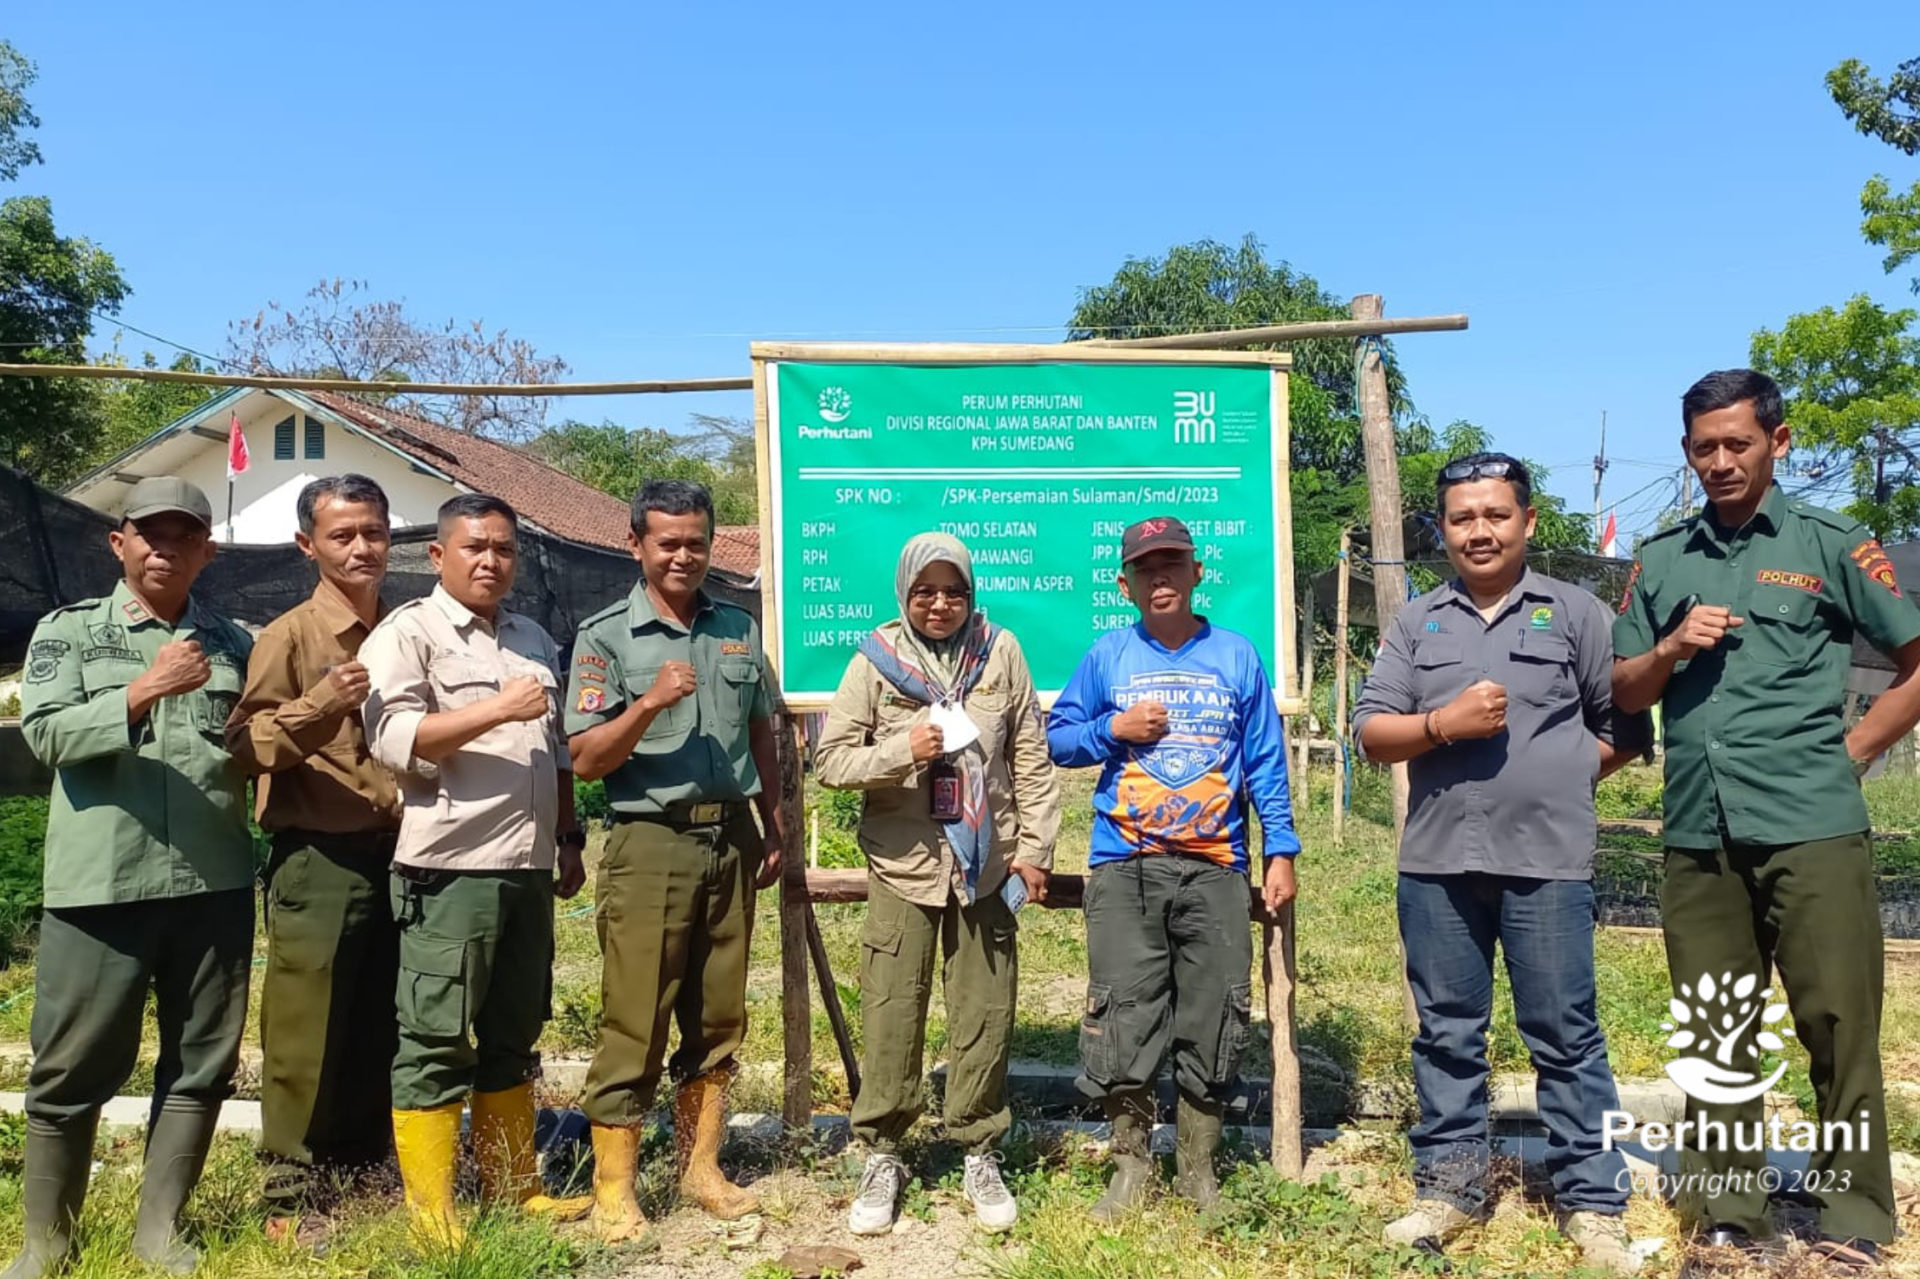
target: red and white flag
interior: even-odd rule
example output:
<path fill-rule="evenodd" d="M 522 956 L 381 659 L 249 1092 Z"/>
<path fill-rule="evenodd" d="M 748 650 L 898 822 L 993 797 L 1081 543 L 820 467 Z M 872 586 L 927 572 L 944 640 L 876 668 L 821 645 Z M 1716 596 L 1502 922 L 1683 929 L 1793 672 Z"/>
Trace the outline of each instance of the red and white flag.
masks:
<path fill-rule="evenodd" d="M 236 413 L 231 416 L 229 435 L 227 465 L 227 474 L 230 481 L 249 468 L 250 458 L 247 443 Z"/>
<path fill-rule="evenodd" d="M 1609 558 L 1617 557 L 1617 526 L 1615 512 L 1610 510 L 1605 524 L 1601 540 L 1600 555 Z"/>

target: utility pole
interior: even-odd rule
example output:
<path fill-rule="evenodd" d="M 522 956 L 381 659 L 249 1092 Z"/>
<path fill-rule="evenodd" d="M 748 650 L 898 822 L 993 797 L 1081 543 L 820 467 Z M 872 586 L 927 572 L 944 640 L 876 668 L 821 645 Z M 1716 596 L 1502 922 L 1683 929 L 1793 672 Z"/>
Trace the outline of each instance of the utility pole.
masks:
<path fill-rule="evenodd" d="M 1603 479 L 1609 464 L 1605 454 L 1606 438 L 1607 412 L 1603 409 L 1601 418 L 1599 451 L 1593 459 L 1594 471 L 1594 515 L 1596 531 L 1599 527 L 1602 514 L 1602 493 Z"/>

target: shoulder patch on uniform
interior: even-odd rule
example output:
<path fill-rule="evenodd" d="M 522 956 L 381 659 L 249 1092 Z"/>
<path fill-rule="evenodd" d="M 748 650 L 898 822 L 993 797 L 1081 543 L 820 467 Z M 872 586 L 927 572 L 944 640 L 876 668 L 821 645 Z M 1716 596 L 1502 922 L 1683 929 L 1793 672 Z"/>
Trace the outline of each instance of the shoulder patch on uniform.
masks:
<path fill-rule="evenodd" d="M 1634 588 L 1642 572 L 1642 562 L 1637 557 L 1633 562 L 1617 610 L 1620 614 L 1624 615 L 1630 607 Z"/>
<path fill-rule="evenodd" d="M 1849 551 L 1849 557 L 1866 576 L 1882 585 L 1897 597 L 1902 596 L 1894 565 L 1876 538 L 1869 538 Z"/>
<path fill-rule="evenodd" d="M 1757 572 L 1756 579 L 1758 584 L 1787 587 L 1818 595 L 1822 593 L 1824 586 L 1823 579 L 1815 575 L 1784 570 L 1763 569 Z"/>
<path fill-rule="evenodd" d="M 581 686 L 576 703 L 576 711 L 580 713 L 596 713 L 602 710 L 606 703 L 605 688 L 590 684 Z"/>
<path fill-rule="evenodd" d="M 609 666 L 606 659 L 596 654 L 583 652 L 576 654 L 575 660 L 577 665 L 594 667 L 604 670 Z"/>
<path fill-rule="evenodd" d="M 23 682 L 33 684 L 44 683 L 53 679 L 57 672 L 59 662 L 71 649 L 71 644 L 64 640 L 49 638 L 36 640 L 30 644 Z"/>

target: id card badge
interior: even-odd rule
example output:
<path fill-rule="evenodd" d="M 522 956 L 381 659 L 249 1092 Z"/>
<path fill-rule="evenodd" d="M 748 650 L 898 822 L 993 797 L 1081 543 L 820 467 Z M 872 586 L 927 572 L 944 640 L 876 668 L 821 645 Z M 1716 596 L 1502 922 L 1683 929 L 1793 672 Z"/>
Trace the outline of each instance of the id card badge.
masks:
<path fill-rule="evenodd" d="M 958 821 L 962 814 L 961 780 L 956 769 L 944 759 L 935 759 L 928 768 L 930 815 L 934 820 L 944 822 Z"/>

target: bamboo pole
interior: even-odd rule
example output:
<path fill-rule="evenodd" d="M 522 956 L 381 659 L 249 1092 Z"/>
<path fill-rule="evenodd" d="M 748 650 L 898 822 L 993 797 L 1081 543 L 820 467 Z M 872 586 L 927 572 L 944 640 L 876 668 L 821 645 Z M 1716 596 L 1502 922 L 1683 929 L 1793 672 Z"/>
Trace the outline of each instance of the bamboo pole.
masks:
<path fill-rule="evenodd" d="M 1349 646 L 1349 609 L 1351 566 L 1351 532 L 1343 528 L 1340 541 L 1336 600 L 1333 707 L 1334 771 L 1334 789 L 1332 815 L 1333 842 L 1336 848 L 1344 846 L 1344 829 L 1347 768 L 1347 697 Z"/>
<path fill-rule="evenodd" d="M 1184 334 L 1168 334 L 1126 339 L 1096 339 L 1074 344 L 1143 349 L 1192 349 L 1229 348 L 1245 344 L 1461 330 L 1469 328 L 1469 316 L 1462 314 L 1419 317 L 1381 318 L 1377 311 L 1374 316 L 1342 320 L 1301 322 Z"/>
<path fill-rule="evenodd" d="M 1312 696 L 1315 674 L 1313 645 L 1314 633 L 1314 585 L 1310 574 L 1302 584 L 1300 612 L 1301 652 L 1300 656 L 1301 672 L 1300 699 L 1306 709 L 1290 721 L 1297 734 L 1297 763 L 1293 778 L 1293 800 L 1295 812 L 1306 812 L 1310 805 L 1310 770 L 1313 733 L 1312 722 Z"/>
<path fill-rule="evenodd" d="M 392 382 L 242 373 L 202 373 L 176 370 L 87 365 L 20 364 L 0 364 L 0 377 L 69 378 L 166 382 L 217 387 L 247 386 L 262 389 L 370 394 L 385 398 L 398 394 L 549 397 L 752 390 L 754 385 L 751 376 L 717 378 L 581 383 L 532 383 L 510 384 Z"/>

